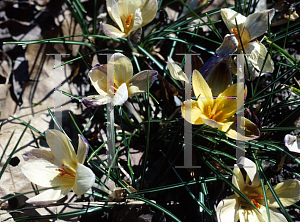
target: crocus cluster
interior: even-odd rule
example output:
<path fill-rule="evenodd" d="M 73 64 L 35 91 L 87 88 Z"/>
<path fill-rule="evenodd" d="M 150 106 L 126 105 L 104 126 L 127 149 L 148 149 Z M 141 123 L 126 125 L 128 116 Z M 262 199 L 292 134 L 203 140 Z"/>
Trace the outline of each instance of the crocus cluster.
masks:
<path fill-rule="evenodd" d="M 195 125 L 205 124 L 225 132 L 228 137 L 237 140 L 252 140 L 260 137 L 260 132 L 257 126 L 247 118 L 237 115 L 247 96 L 247 88 L 242 82 L 232 83 L 232 70 L 236 69 L 232 56 L 233 52 L 247 54 L 247 61 L 253 67 L 252 78 L 267 72 L 273 72 L 274 64 L 265 46 L 256 39 L 265 33 L 274 15 L 274 9 L 254 13 L 246 17 L 231 9 L 221 9 L 221 15 L 224 22 L 231 34 L 226 35 L 220 47 L 216 49 L 215 54 L 198 70 L 193 70 L 192 81 L 194 99 L 183 102 L 181 109 L 184 119 Z M 73 190 L 75 194 L 81 195 L 88 191 L 94 184 L 95 178 L 93 171 L 84 164 L 88 148 L 86 139 L 79 135 L 79 145 L 76 153 L 66 134 L 56 130 L 47 130 L 45 136 L 51 151 L 35 149 L 25 153 L 24 157 L 27 162 L 22 168 L 24 175 L 31 181 L 36 184 L 50 189 L 38 195 L 29 199 L 27 203 L 46 205 L 58 200 Z M 220 222 L 235 221 L 268 221 L 266 202 L 269 208 L 270 221 L 286 221 L 285 217 L 277 210 L 279 206 L 267 185 L 263 194 L 262 186 L 255 163 L 245 157 L 241 157 L 233 169 L 232 184 L 245 195 L 248 201 L 236 193 L 219 202 L 217 209 L 217 217 Z M 131 97 L 145 92 L 157 78 L 158 72 L 154 70 L 144 70 L 134 75 L 132 63 L 129 58 L 120 53 L 115 53 L 110 58 L 107 64 L 98 64 L 93 67 L 88 74 L 91 82 L 98 94 L 81 98 L 82 103 L 88 107 L 95 107 L 110 103 L 114 106 L 122 106 Z M 157 0 L 106 0 L 108 14 L 115 24 L 111 25 L 103 23 L 99 24 L 105 35 L 114 38 L 120 38 L 129 37 L 141 28 L 153 20 L 157 12 Z M 298 180 L 290 179 L 276 185 L 273 188 L 284 207 L 292 205 L 300 200 L 300 184 Z M 172 58 L 168 57 L 167 66 L 170 74 L 174 79 L 190 84 L 190 80 L 181 68 Z M 299 152 L 299 137 L 286 134 L 285 145 L 290 151 Z M 122 200 L 124 189 L 120 188 L 113 192 L 109 192 L 111 200 Z M 185 3 L 193 10 L 207 3 L 207 1 L 189 0 Z M 240 165 L 244 167 L 246 173 L 245 179 L 240 169 Z M 182 11 L 182 17 L 190 11 L 186 8 Z M 134 109 L 130 110 L 135 113 Z"/>

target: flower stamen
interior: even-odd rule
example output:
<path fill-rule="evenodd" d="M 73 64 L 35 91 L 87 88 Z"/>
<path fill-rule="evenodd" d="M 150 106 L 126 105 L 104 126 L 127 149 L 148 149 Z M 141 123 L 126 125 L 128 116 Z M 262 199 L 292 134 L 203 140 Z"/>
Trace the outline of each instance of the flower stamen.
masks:
<path fill-rule="evenodd" d="M 215 120 L 216 118 L 222 114 L 222 110 L 221 110 L 217 113 L 215 115 L 216 110 L 216 106 L 213 107 L 213 109 L 212 111 L 211 106 L 208 106 L 207 108 L 207 112 L 209 119 Z"/>
<path fill-rule="evenodd" d="M 250 200 L 252 204 L 256 206 L 257 209 L 260 209 L 261 205 L 262 204 L 260 204 L 255 200 L 259 199 L 263 199 L 264 197 L 263 195 L 257 196 L 257 194 L 253 193 L 249 194 L 246 194 L 246 195 Z"/>
<path fill-rule="evenodd" d="M 126 34 L 129 30 L 131 23 L 133 14 L 132 16 L 132 14 L 128 15 L 127 19 L 126 17 L 123 13 L 121 17 L 125 30 L 125 32 Z"/>
<path fill-rule="evenodd" d="M 58 168 L 54 170 L 61 172 L 60 173 L 57 177 L 60 178 L 75 178 L 76 175 L 75 174 L 69 167 L 66 167 L 63 163 L 61 167 L 62 168 Z"/>

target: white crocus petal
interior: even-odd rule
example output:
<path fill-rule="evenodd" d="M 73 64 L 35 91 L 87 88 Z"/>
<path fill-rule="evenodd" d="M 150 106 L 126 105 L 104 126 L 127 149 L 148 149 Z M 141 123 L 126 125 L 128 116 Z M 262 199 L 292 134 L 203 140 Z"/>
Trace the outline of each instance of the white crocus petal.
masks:
<path fill-rule="evenodd" d="M 135 12 L 134 21 L 132 29 L 132 32 L 134 32 L 139 28 L 140 28 L 143 22 L 143 18 L 141 13 L 141 9 L 139 8 L 137 8 Z"/>
<path fill-rule="evenodd" d="M 226 9 L 221 9 L 221 15 L 224 22 L 227 27 L 230 31 L 234 28 L 236 28 L 236 24 L 235 19 L 236 17 L 237 23 L 238 24 L 240 28 L 242 24 L 243 25 L 246 20 L 246 17 L 235 11 L 231 9 L 225 8 Z"/>
<path fill-rule="evenodd" d="M 231 222 L 237 222 L 239 218 L 238 213 L 238 211 L 239 207 L 240 207 L 235 195 L 232 195 L 219 202 L 218 206 L 216 211 L 218 220 L 220 222 L 228 222 L 229 217 Z"/>
<path fill-rule="evenodd" d="M 293 152 L 300 153 L 300 138 L 296 137 L 298 136 L 292 136 L 294 135 L 287 134 L 284 139 L 285 145 L 289 150 L 289 151 Z"/>
<path fill-rule="evenodd" d="M 76 172 L 76 176 L 75 183 L 73 187 L 73 190 L 77 195 L 81 195 L 88 191 L 91 188 L 95 181 L 95 176 L 91 169 L 79 163 L 77 165 Z"/>
<path fill-rule="evenodd" d="M 124 29 L 122 21 L 119 13 L 118 6 L 118 1 L 116 0 L 107 0 L 106 2 L 107 6 L 107 10 L 110 16 L 114 22 L 116 22 L 120 29 L 123 34 L 124 34 Z"/>
<path fill-rule="evenodd" d="M 223 126 L 223 124 L 222 123 L 218 123 L 217 121 L 210 119 L 204 118 L 203 116 L 202 120 L 204 123 L 205 124 L 211 126 L 213 128 L 219 128 Z"/>
<path fill-rule="evenodd" d="M 246 45 L 245 49 L 246 53 L 250 56 L 247 57 L 254 67 L 259 70 L 262 70 L 262 72 L 273 72 L 274 70 L 274 64 L 269 54 L 267 55 L 268 51 L 267 50 L 265 46 L 261 43 L 257 42 L 251 42 Z M 267 57 L 265 64 L 264 63 L 264 62 L 266 55 Z M 264 64 L 264 68 L 263 65 L 263 63 Z M 263 70 L 262 69 L 263 66 Z"/>
<path fill-rule="evenodd" d="M 88 143 L 86 139 L 82 136 L 79 133 L 78 135 L 78 142 L 79 140 L 78 144 L 77 157 L 76 155 L 77 159 L 77 162 L 83 164 L 85 160 L 87 153 L 88 147 Z"/>
<path fill-rule="evenodd" d="M 255 210 L 254 209 L 252 210 L 246 210 L 241 208 L 238 210 L 239 216 L 239 218 L 240 222 L 269 222 L 265 220 L 262 215 Z"/>
<path fill-rule="evenodd" d="M 112 55 L 108 63 L 108 70 L 112 70 L 114 71 L 115 83 L 119 88 L 122 83 L 126 83 L 133 75 L 133 67 L 131 62 L 129 58 L 128 58 L 124 55 L 120 53 L 116 53 Z"/>
<path fill-rule="evenodd" d="M 242 156 L 237 160 L 237 164 L 243 166 L 252 183 L 249 185 L 248 186 L 255 188 L 261 185 L 260 180 L 255 163 L 251 161 L 251 160 L 247 158 Z"/>
<path fill-rule="evenodd" d="M 54 164 L 60 167 L 63 164 L 70 167 L 74 169 L 76 169 L 76 154 L 72 145 L 65 135 L 61 132 L 57 130 L 47 130 L 45 133 L 47 143 L 49 146 L 54 155 Z"/>
<path fill-rule="evenodd" d="M 273 187 L 283 206 L 286 207 L 287 207 L 299 201 L 300 197 L 300 181 L 299 181 L 295 179 L 291 179 L 287 180 L 274 186 Z M 277 202 L 273 196 L 270 190 L 266 190 L 268 191 L 266 192 L 269 206 L 270 207 L 278 208 L 279 206 Z"/>
<path fill-rule="evenodd" d="M 176 64 L 172 58 L 168 56 L 168 60 L 167 65 L 171 75 L 174 79 L 187 82 L 187 83 L 189 82 L 187 77 L 185 73 L 183 71 L 180 66 Z"/>
<path fill-rule="evenodd" d="M 45 187 L 51 187 L 53 186 L 52 179 L 59 175 L 60 172 L 54 169 L 59 168 L 55 165 L 54 165 L 46 160 L 40 159 L 38 159 L 38 160 L 30 162 L 31 163 L 26 164 L 21 167 L 22 173 L 32 182 L 38 185 Z"/>
<path fill-rule="evenodd" d="M 46 160 L 51 163 L 54 163 L 54 156 L 52 152 L 51 151 L 40 148 L 41 149 L 32 149 L 28 151 L 27 151 L 22 155 L 25 161 L 34 161 L 38 159 L 42 159 Z"/>
<path fill-rule="evenodd" d="M 127 35 L 123 32 L 121 31 L 117 28 L 113 26 L 108 24 L 100 23 L 100 26 L 105 35 L 112 38 L 123 38 L 129 36 Z"/>
<path fill-rule="evenodd" d="M 147 91 L 147 75 L 149 79 L 149 88 L 151 87 L 154 82 L 157 78 L 157 71 L 153 70 L 144 70 L 146 71 L 142 71 L 133 76 L 127 83 L 128 91 L 128 97 L 132 97 L 132 96 L 140 94 Z"/>
<path fill-rule="evenodd" d="M 50 204 L 60 199 L 66 195 L 71 189 L 70 188 L 68 189 L 63 190 L 59 189 L 53 189 L 47 190 L 36 196 L 27 200 L 26 203 L 37 205 L 41 205 L 42 206 Z"/>
<path fill-rule="evenodd" d="M 120 106 L 123 105 L 128 98 L 128 92 L 126 84 L 127 83 L 123 83 L 117 90 L 111 103 L 115 106 L 118 105 Z"/>
<path fill-rule="evenodd" d="M 242 174 L 240 169 L 236 163 L 234 166 L 234 171 L 233 171 L 235 175 L 232 176 L 232 184 L 240 190 L 244 190 L 244 189 L 246 186 L 243 175 Z"/>
<path fill-rule="evenodd" d="M 141 27 L 151 22 L 155 17 L 157 13 L 158 8 L 156 0 L 141 0 L 143 7 L 142 6 L 141 10 L 143 21 Z"/>
<path fill-rule="evenodd" d="M 106 96 L 98 95 L 95 95 L 91 96 L 83 97 L 80 101 L 87 107 L 97 107 L 103 105 L 104 105 L 111 102 L 112 100 L 112 98 L 107 95 Z"/>
<path fill-rule="evenodd" d="M 269 9 L 271 10 L 266 10 L 259 12 L 254 13 L 249 15 L 246 20 L 244 25 L 245 27 L 248 31 L 250 35 L 250 38 L 251 40 L 256 38 L 262 35 L 268 30 L 268 26 L 269 22 L 273 18 L 275 10 L 273 9 Z M 269 21 L 268 19 L 269 16 Z"/>
<path fill-rule="evenodd" d="M 271 222 L 275 221 L 273 222 L 287 222 L 287 221 L 281 212 L 280 213 L 277 209 L 273 208 L 269 208 L 270 220 Z M 261 214 L 264 218 L 265 221 L 268 222 L 267 210 L 266 210 L 265 206 L 262 205 L 260 209 Z"/>

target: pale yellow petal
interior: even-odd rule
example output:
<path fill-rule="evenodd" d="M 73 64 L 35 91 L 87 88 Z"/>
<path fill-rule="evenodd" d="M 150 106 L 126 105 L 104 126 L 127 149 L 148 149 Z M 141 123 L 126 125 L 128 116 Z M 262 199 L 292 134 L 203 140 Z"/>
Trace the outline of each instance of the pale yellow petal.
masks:
<path fill-rule="evenodd" d="M 260 135 L 260 131 L 257 126 L 253 122 L 246 118 L 242 118 L 242 121 L 240 122 L 244 122 L 245 138 L 245 140 L 253 140 L 259 137 Z"/>
<path fill-rule="evenodd" d="M 45 132 L 46 138 L 46 140 L 50 148 L 54 155 L 54 164 L 58 166 L 60 166 L 63 164 L 70 167 L 74 169 L 76 168 L 77 161 L 76 158 L 76 154 L 72 145 L 67 138 L 63 133 L 57 130 L 48 130 Z"/>
<path fill-rule="evenodd" d="M 236 113 L 237 109 L 237 105 L 242 105 L 236 103 L 240 100 L 238 100 L 237 95 L 239 95 L 239 97 L 243 99 L 242 101 L 244 102 L 244 87 L 243 83 L 237 83 L 239 84 L 234 84 L 229 87 L 216 98 L 216 104 L 218 107 L 216 112 L 222 111 L 222 118 L 225 119 L 229 118 L 230 117 Z"/>
<path fill-rule="evenodd" d="M 101 65 L 99 64 L 95 66 L 90 70 L 88 75 L 90 79 L 92 84 L 98 93 L 102 96 L 106 96 L 107 92 L 107 65 Z"/>
<path fill-rule="evenodd" d="M 76 171 L 76 178 L 73 190 L 77 195 L 81 195 L 88 191 L 91 188 L 95 181 L 95 176 L 92 170 L 89 168 L 79 163 L 78 163 Z"/>
<path fill-rule="evenodd" d="M 126 83 L 132 78 L 133 74 L 133 67 L 131 61 L 124 55 L 120 53 L 116 53 L 111 56 L 111 57 L 108 64 L 108 70 L 114 70 L 114 75 L 111 73 L 107 74 L 115 77 L 115 84 L 118 88 L 121 84 Z"/>
<path fill-rule="evenodd" d="M 37 205 L 41 205 L 42 206 L 50 204 L 60 199 L 66 195 L 71 189 L 69 188 L 68 192 L 64 192 L 67 190 L 55 189 L 53 189 L 47 190 L 36 196 L 27 200 L 26 203 Z"/>
<path fill-rule="evenodd" d="M 231 31 L 231 29 L 236 28 L 236 24 L 235 19 L 236 17 L 237 23 L 239 26 L 240 31 L 241 29 L 241 28 L 246 20 L 246 17 L 235 11 L 231 9 L 227 8 L 223 9 L 221 9 L 221 15 L 223 20 L 229 31 Z"/>
<path fill-rule="evenodd" d="M 236 163 L 234 166 L 234 170 L 232 171 L 236 174 L 234 175 L 232 175 L 232 184 L 236 187 L 241 191 L 243 191 L 246 186 L 244 178 L 238 165 Z"/>
<path fill-rule="evenodd" d="M 118 9 L 119 15 L 123 15 L 124 13 L 125 17 L 126 17 L 131 14 L 134 15 L 136 11 L 136 9 L 141 7 L 142 5 L 142 1 L 140 0 L 129 0 L 131 1 L 125 0 L 118 0 Z"/>
<path fill-rule="evenodd" d="M 217 217 L 219 222 L 229 222 L 227 221 L 237 222 L 239 218 L 238 211 L 239 207 L 240 207 L 235 195 L 232 195 L 228 197 L 227 198 L 220 201 L 217 207 L 216 214 L 217 212 Z"/>
<path fill-rule="evenodd" d="M 299 201 L 300 199 L 300 181 L 299 181 L 295 179 L 291 179 L 287 180 L 274 186 L 273 187 L 276 193 L 284 207 L 287 207 Z M 271 190 L 267 190 L 267 192 L 266 192 L 268 200 L 269 206 L 270 207 L 278 208 L 279 206 L 277 202 L 270 191 Z"/>
<path fill-rule="evenodd" d="M 67 187 L 71 189 L 74 185 L 75 181 L 75 176 L 73 177 L 56 177 L 52 180 L 51 185 L 54 187 Z"/>
<path fill-rule="evenodd" d="M 176 64 L 172 58 L 168 56 L 168 60 L 167 65 L 171 75 L 174 79 L 187 82 L 188 83 L 189 81 L 186 75 L 183 71 L 180 66 Z"/>
<path fill-rule="evenodd" d="M 209 106 L 212 108 L 214 104 L 214 101 L 213 97 L 212 92 L 206 81 L 205 81 L 203 77 L 198 70 L 194 70 L 193 73 L 192 80 L 193 90 L 195 95 L 198 99 L 197 101 L 201 110 L 204 112 L 205 108 Z"/>
<path fill-rule="evenodd" d="M 107 36 L 113 38 L 124 38 L 128 36 L 128 34 L 125 34 L 125 33 L 121 31 L 117 28 L 111 25 L 107 24 L 105 24 L 101 22 L 100 25 L 101 29 L 104 33 Z"/>
<path fill-rule="evenodd" d="M 77 157 L 76 155 L 77 159 L 77 162 L 83 164 L 85 160 L 87 154 L 88 146 L 88 142 L 82 135 L 78 134 L 78 144 Z"/>
<path fill-rule="evenodd" d="M 141 10 L 142 17 L 143 21 L 141 27 L 151 22 L 155 17 L 157 13 L 157 1 L 155 0 L 141 0 L 142 3 L 140 4 L 142 5 Z"/>
<path fill-rule="evenodd" d="M 245 50 L 248 55 L 249 53 L 249 56 L 247 57 L 254 67 L 259 70 L 263 72 L 268 72 L 272 73 L 274 70 L 274 64 L 269 54 L 267 55 L 268 51 L 267 50 L 265 46 L 261 43 L 257 42 L 251 42 L 245 46 Z M 267 58 L 265 64 L 264 63 L 266 56 L 268 57 Z M 264 68 L 263 65 L 263 63 L 264 64 Z M 262 69 L 263 66 L 263 70 Z"/>
<path fill-rule="evenodd" d="M 107 10 L 111 18 L 114 22 L 116 22 L 120 29 L 123 34 L 124 32 L 124 30 L 123 23 L 122 23 L 118 8 L 118 0 L 108 0 L 106 1 L 107 9 Z"/>
<path fill-rule="evenodd" d="M 230 125 L 230 127 L 226 129 L 220 129 L 223 131 L 227 133 L 230 138 L 237 140 L 243 140 L 247 141 L 248 140 L 252 140 L 258 138 L 260 134 L 260 132 L 256 125 L 254 123 L 247 119 L 243 117 L 239 117 L 238 116 L 228 119 L 228 121 L 234 121 L 234 123 Z M 236 122 L 237 118 L 241 118 L 240 123 L 240 124 L 237 129 L 237 125 Z"/>
<path fill-rule="evenodd" d="M 193 124 L 198 125 L 202 124 L 204 123 L 201 117 L 203 114 L 198 105 L 197 101 L 189 100 L 187 101 L 185 101 L 181 107 L 182 114 L 186 121 L 187 121 Z"/>
<path fill-rule="evenodd" d="M 147 75 L 149 79 L 149 88 L 151 87 L 153 83 L 157 78 L 157 71 L 153 70 L 144 70 L 146 71 L 142 71 L 133 76 L 127 83 L 128 91 L 128 97 L 132 97 L 132 96 L 140 94 L 147 91 Z"/>
<path fill-rule="evenodd" d="M 30 163 L 23 165 L 21 169 L 23 174 L 28 178 L 31 182 L 44 187 L 52 187 L 52 180 L 60 173 L 55 169 L 59 167 L 47 161 L 42 159 L 38 159 L 38 160 L 30 162 Z"/>
<path fill-rule="evenodd" d="M 274 15 L 275 10 L 273 9 L 269 9 L 271 10 L 266 10 L 259 12 L 254 13 L 249 15 L 246 20 L 244 25 L 246 29 L 247 29 L 250 35 L 250 39 L 252 40 L 264 34 L 268 29 L 268 25 Z M 268 17 L 269 15 L 269 19 L 268 21 Z"/>

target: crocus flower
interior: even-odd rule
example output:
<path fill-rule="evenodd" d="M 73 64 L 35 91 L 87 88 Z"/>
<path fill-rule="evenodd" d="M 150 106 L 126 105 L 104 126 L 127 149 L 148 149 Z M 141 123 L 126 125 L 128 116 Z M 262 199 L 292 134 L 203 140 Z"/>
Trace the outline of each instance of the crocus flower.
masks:
<path fill-rule="evenodd" d="M 200 124 L 205 124 L 223 131 L 227 133 L 230 138 L 242 140 L 250 140 L 258 137 L 260 133 L 256 125 L 249 120 L 243 117 L 236 117 L 234 115 L 237 111 L 243 104 L 244 100 L 238 104 L 236 99 L 237 95 L 244 95 L 244 87 L 243 83 L 236 84 L 232 85 L 226 89 L 217 97 L 213 97 L 212 91 L 207 83 L 204 79 L 202 75 L 196 70 L 194 70 L 192 80 L 193 90 L 196 97 L 198 101 L 192 100 L 185 101 L 181 108 L 183 116 L 187 121 L 193 124 L 199 125 Z M 241 118 L 239 122 L 244 124 L 237 127 L 236 129 L 236 122 L 237 118 Z M 244 130 L 244 134 L 240 132 Z M 247 91 L 245 88 L 245 95 Z"/>
<path fill-rule="evenodd" d="M 300 139 L 299 137 L 288 134 L 287 134 L 284 139 L 285 145 L 289 150 L 289 151 L 293 152 L 300 153 Z"/>
<path fill-rule="evenodd" d="M 167 65 L 170 73 L 173 78 L 177 80 L 182 81 L 189 83 L 188 79 L 186 75 L 183 71 L 180 66 L 176 64 L 172 58 L 168 56 L 168 60 Z"/>
<path fill-rule="evenodd" d="M 156 15 L 157 11 L 157 1 L 155 0 L 107 0 L 107 10 L 110 16 L 114 22 L 118 25 L 119 29 L 111 25 L 102 23 L 100 24 L 104 34 L 110 37 L 115 38 L 123 38 L 128 36 L 133 33 L 139 28 L 144 26 L 153 20 Z"/>
<path fill-rule="evenodd" d="M 213 96 L 217 96 L 227 88 L 232 83 L 229 60 L 232 53 L 236 51 L 238 46 L 238 42 L 234 34 L 227 34 L 224 39 L 220 47 L 217 49 L 215 54 L 201 66 L 199 70 L 202 75 L 207 82 L 209 86 L 212 90 Z"/>
<path fill-rule="evenodd" d="M 74 193 L 78 195 L 82 195 L 91 188 L 95 180 L 95 176 L 91 169 L 83 165 L 86 157 L 88 144 L 85 138 L 79 135 L 79 143 L 77 153 L 77 155 L 72 145 L 64 134 L 57 130 L 47 130 L 45 133 L 47 142 L 51 150 L 51 151 L 40 150 L 34 149 L 24 154 L 24 159 L 28 159 L 28 157 L 32 159 L 29 163 L 25 164 L 21 169 L 24 175 L 32 182 L 40 186 L 52 188 L 34 197 L 27 200 L 26 202 L 28 203 L 40 205 L 46 205 L 56 201 L 68 194 L 73 189 Z"/>
<path fill-rule="evenodd" d="M 254 13 L 246 17 L 235 11 L 231 9 L 225 8 L 227 9 L 221 9 L 221 15 L 224 22 L 231 33 L 235 34 L 239 42 L 238 50 L 242 53 L 242 44 L 246 54 L 248 54 L 247 58 L 252 64 L 255 68 L 263 72 L 273 72 L 274 68 L 273 62 L 271 59 L 270 55 L 267 56 L 267 50 L 265 46 L 261 43 L 256 40 L 256 38 L 262 35 L 267 31 L 268 27 L 268 23 L 270 23 L 274 15 L 275 11 L 274 9 L 266 10 L 259 12 Z M 241 41 L 240 40 L 237 29 L 235 19 L 237 20 L 238 28 L 240 33 Z M 264 67 L 263 66 L 264 60 L 266 56 L 267 58 Z"/>
<path fill-rule="evenodd" d="M 101 65 L 99 64 L 93 67 L 89 73 L 89 77 L 94 87 L 99 94 L 99 95 L 84 97 L 81 101 L 88 107 L 94 107 L 102 105 L 107 103 L 111 103 L 114 105 L 122 105 L 126 102 L 128 98 L 142 93 L 147 91 L 147 75 L 149 79 L 149 88 L 156 79 L 157 75 L 157 71 L 151 70 L 145 70 L 133 75 L 133 67 L 130 60 L 127 57 L 120 53 L 114 53 L 111 57 L 107 65 Z M 109 88 L 107 82 L 109 82 Z"/>
<path fill-rule="evenodd" d="M 252 204 L 256 206 L 260 213 L 257 212 L 252 206 L 236 193 L 219 202 L 217 209 L 217 217 L 219 222 L 235 222 L 239 221 L 252 222 L 268 222 L 268 218 L 263 195 L 262 187 L 255 163 L 245 157 L 241 157 L 238 161 L 238 165 L 242 165 L 247 174 L 245 181 L 240 169 L 236 164 L 234 170 L 235 175 L 232 176 L 232 184 L 248 197 Z M 283 206 L 287 207 L 299 201 L 300 197 L 300 182 L 295 179 L 289 179 L 272 187 L 273 188 Z M 268 187 L 265 186 L 270 216 L 270 221 L 283 222 L 287 221 L 277 208 L 279 208 L 278 204 Z"/>

